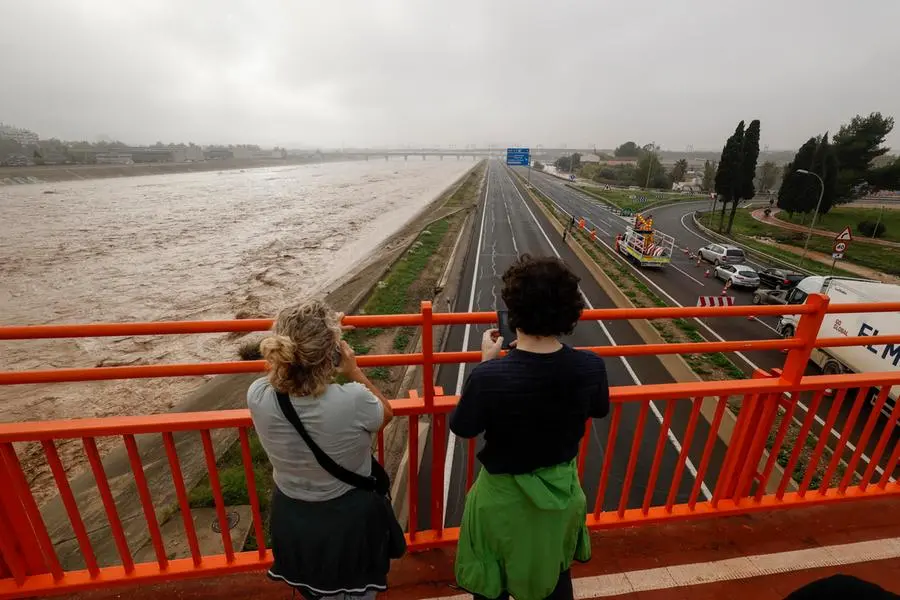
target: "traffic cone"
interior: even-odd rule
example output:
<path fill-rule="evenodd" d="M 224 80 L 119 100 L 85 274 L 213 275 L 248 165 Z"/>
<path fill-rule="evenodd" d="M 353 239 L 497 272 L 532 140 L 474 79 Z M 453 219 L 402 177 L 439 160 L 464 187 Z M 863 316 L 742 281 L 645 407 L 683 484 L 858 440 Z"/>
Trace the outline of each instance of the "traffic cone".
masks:
<path fill-rule="evenodd" d="M 720 295 L 723 296 L 727 296 L 728 289 L 726 286 L 722 291 Z"/>
<path fill-rule="evenodd" d="M 706 269 L 704 275 L 705 278 L 709 278 L 710 276 L 710 270 L 708 269 Z"/>
<path fill-rule="evenodd" d="M 683 251 L 685 255 L 689 255 L 690 253 L 690 252 L 689 248 L 683 248 Z"/>

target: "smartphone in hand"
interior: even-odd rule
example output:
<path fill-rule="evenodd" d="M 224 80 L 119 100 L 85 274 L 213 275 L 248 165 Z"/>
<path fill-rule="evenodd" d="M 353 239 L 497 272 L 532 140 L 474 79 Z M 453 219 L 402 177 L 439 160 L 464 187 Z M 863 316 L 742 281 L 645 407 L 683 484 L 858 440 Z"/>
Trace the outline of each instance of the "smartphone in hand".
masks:
<path fill-rule="evenodd" d="M 512 342 L 516 340 L 517 334 L 515 330 L 510 327 L 509 320 L 509 314 L 507 310 L 497 311 L 499 327 L 498 327 L 500 335 L 503 339 L 502 349 L 509 349 Z"/>

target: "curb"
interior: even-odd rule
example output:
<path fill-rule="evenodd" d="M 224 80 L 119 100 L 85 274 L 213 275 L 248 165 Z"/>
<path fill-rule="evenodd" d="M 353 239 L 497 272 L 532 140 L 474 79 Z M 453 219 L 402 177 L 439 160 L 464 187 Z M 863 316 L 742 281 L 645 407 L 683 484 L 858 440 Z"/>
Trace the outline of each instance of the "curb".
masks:
<path fill-rule="evenodd" d="M 474 221 L 473 215 L 477 215 L 477 209 L 483 199 L 487 170 L 486 168 L 479 186 L 479 196 L 475 206 L 457 210 L 453 214 L 462 210 L 470 210 L 464 221 L 445 269 L 438 281 L 438 289 L 432 302 L 436 308 L 444 299 L 449 303 L 451 297 L 454 297 L 463 274 L 467 252 L 459 250 L 463 245 L 463 240 L 471 238 Z M 394 482 L 392 487 L 393 507 L 399 521 L 403 523 L 408 517 L 408 499 L 407 487 L 409 478 L 408 469 L 409 446 L 407 438 L 397 472 L 394 476 Z M 416 389 L 422 373 L 415 366 L 410 366 L 401 381 L 397 396 L 405 397 L 411 389 Z M 419 418 L 418 423 L 419 432 L 418 465 L 420 470 L 431 425 L 430 421 L 423 421 Z M 448 340 L 449 324 L 440 328 L 434 338 L 442 352 L 445 348 Z M 421 331 L 412 342 L 417 351 L 421 348 Z M 434 368 L 433 376 L 436 382 L 442 366 L 438 364 Z"/>
<path fill-rule="evenodd" d="M 713 231 L 701 224 L 697 218 L 697 214 L 704 211 L 694 211 L 692 214 L 692 221 L 697 228 L 707 235 L 717 240 L 721 243 L 725 243 L 735 245 L 741 248 L 746 254 L 759 260 L 772 262 L 777 264 L 808 275 L 815 275 L 810 271 L 799 267 L 788 262 L 765 253 L 748 247 L 728 237 Z"/>

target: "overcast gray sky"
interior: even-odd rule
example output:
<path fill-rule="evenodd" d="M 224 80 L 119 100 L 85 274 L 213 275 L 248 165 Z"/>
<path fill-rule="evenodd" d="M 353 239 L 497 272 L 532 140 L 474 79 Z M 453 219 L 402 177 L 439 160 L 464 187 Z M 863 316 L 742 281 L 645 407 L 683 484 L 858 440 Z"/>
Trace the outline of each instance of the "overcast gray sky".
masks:
<path fill-rule="evenodd" d="M 762 144 L 774 149 L 796 149 L 808 136 L 836 128 L 856 114 L 880 111 L 900 118 L 900 0 L 645 0 L 641 2 L 594 0 L 562 2 L 467 0 L 324 1 L 214 0 L 0 0 L 0 121 L 34 129 L 43 136 L 94 140 L 100 133 L 129 142 L 179 141 L 339 146 L 478 143 L 612 147 L 626 140 L 653 141 L 667 149 L 719 149 L 739 119 L 762 119 Z M 888 141 L 900 148 L 900 126 Z"/>

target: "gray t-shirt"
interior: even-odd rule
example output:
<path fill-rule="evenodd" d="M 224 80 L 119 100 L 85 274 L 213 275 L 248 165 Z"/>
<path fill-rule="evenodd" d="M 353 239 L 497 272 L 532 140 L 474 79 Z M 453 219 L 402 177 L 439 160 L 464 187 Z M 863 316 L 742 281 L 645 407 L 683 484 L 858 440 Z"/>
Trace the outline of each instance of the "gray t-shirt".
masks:
<path fill-rule="evenodd" d="M 331 384 L 320 397 L 291 397 L 291 401 L 309 435 L 333 460 L 348 469 L 365 476 L 371 475 L 372 436 L 381 428 L 383 420 L 383 407 L 377 397 L 361 384 L 351 383 L 343 385 Z M 278 405 L 275 390 L 265 377 L 252 383 L 247 393 L 248 405 L 256 431 L 273 467 L 275 484 L 284 494 L 294 499 L 306 501 L 325 501 L 339 497 L 352 489 L 350 485 L 337 480 L 320 466 L 304 441 L 282 413 Z"/>

